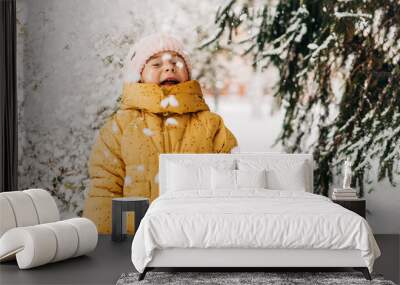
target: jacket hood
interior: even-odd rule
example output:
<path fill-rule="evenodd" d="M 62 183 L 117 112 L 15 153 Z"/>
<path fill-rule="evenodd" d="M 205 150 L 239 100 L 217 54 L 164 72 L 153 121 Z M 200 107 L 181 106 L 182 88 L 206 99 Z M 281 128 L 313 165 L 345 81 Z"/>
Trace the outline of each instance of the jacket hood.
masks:
<path fill-rule="evenodd" d="M 123 94 L 121 104 L 121 110 L 132 109 L 141 109 L 146 110 L 152 113 L 175 113 L 179 114 L 210 110 L 204 99 L 200 85 L 197 80 L 190 80 L 175 85 L 165 86 L 160 86 L 155 83 L 125 83 L 123 87 Z"/>

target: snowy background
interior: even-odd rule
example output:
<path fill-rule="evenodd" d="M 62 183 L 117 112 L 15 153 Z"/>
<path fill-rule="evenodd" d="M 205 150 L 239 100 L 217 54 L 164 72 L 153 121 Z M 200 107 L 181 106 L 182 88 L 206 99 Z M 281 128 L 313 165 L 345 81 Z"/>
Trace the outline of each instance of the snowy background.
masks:
<path fill-rule="evenodd" d="M 123 65 L 125 57 L 133 43 L 143 36 L 156 31 L 170 32 L 181 36 L 192 53 L 195 75 L 208 56 L 207 52 L 194 51 L 199 39 L 196 32 L 200 26 L 204 33 L 213 34 L 212 22 L 219 4 L 226 1 L 170 1 L 152 0 L 148 1 L 118 0 L 113 1 L 101 0 L 17 0 L 17 26 L 19 134 L 19 189 L 40 187 L 49 190 L 57 199 L 57 203 L 64 218 L 81 214 L 84 198 L 89 185 L 87 163 L 89 153 L 98 129 L 117 106 L 117 101 L 122 91 Z M 274 142 L 281 130 L 283 114 L 272 97 L 273 84 L 279 79 L 275 70 L 270 69 L 261 74 L 252 72 L 246 59 L 234 58 L 224 65 L 225 70 L 217 85 L 221 94 L 217 105 L 214 97 L 207 95 L 206 99 L 212 110 L 218 112 L 238 139 L 240 151 L 267 151 L 282 152 L 282 147 Z M 387 181 L 372 184 L 377 190 L 366 195 L 369 221 L 375 233 L 400 233 L 400 191 L 396 191 Z M 334 181 L 339 185 L 339 176 Z"/>

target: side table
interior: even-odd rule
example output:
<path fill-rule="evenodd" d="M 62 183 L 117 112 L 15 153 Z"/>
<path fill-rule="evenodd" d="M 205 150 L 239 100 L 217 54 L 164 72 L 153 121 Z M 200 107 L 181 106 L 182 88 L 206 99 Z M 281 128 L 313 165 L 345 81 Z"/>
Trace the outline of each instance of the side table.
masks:
<path fill-rule="evenodd" d="M 126 237 L 126 212 L 131 211 L 135 211 L 135 232 L 138 229 L 140 222 L 144 216 L 149 206 L 149 199 L 142 197 L 123 197 L 119 198 L 112 198 L 112 241 L 123 241 Z"/>
<path fill-rule="evenodd" d="M 332 199 L 333 202 L 340 205 L 345 208 L 354 212 L 358 214 L 364 218 L 366 217 L 366 200 L 364 199 L 358 199 L 344 200 L 346 199 L 340 200 L 336 199 Z"/>

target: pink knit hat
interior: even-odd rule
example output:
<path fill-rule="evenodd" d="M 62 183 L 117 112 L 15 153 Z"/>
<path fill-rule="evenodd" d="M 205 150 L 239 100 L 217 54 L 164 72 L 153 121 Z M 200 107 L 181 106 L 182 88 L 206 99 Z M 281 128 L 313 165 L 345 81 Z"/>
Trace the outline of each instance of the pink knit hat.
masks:
<path fill-rule="evenodd" d="M 128 83 L 134 83 L 139 81 L 141 77 L 141 73 L 148 59 L 155 54 L 164 51 L 173 51 L 179 54 L 184 60 L 189 74 L 189 78 L 191 78 L 191 63 L 187 51 L 184 50 L 182 42 L 178 39 L 172 36 L 160 33 L 155 33 L 157 34 L 152 34 L 143 38 L 133 46 L 130 50 L 126 59 L 125 70 L 125 77 L 124 81 Z"/>

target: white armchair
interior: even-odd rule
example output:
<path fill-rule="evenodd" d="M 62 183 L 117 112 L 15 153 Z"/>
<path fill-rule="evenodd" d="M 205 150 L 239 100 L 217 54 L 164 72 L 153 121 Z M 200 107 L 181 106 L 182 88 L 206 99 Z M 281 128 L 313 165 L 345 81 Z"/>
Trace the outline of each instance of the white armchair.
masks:
<path fill-rule="evenodd" d="M 26 269 L 78 256 L 83 255 L 95 249 L 98 239 L 98 233 L 95 225 L 91 220 L 84 218 L 76 218 L 60 221 L 59 211 L 54 200 L 48 192 L 42 189 L 28 189 L 30 190 L 6 192 L 0 193 L 0 262 L 16 258 L 18 265 L 20 269 Z"/>

